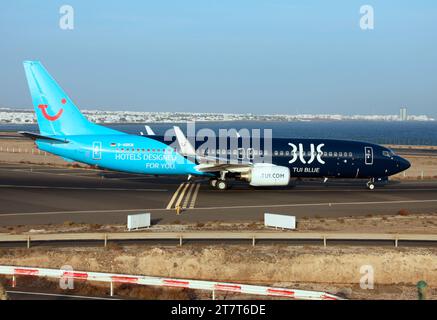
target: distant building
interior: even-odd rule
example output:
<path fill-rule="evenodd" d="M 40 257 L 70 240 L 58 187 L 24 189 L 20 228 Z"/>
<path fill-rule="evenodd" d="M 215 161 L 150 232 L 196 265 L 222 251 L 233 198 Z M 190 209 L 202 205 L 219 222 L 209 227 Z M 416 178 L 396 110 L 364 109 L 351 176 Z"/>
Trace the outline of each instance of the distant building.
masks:
<path fill-rule="evenodd" d="M 400 121 L 407 121 L 408 119 L 407 112 L 407 108 L 405 107 L 401 107 L 400 110 L 400 118 L 399 116 Z"/>

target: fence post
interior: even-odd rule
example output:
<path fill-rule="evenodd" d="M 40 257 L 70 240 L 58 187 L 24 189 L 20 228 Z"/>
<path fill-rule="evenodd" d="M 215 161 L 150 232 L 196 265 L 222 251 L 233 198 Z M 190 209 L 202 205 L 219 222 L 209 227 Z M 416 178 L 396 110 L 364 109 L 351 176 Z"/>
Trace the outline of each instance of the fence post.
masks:
<path fill-rule="evenodd" d="M 107 245 L 107 235 L 105 232 L 104 239 L 104 247 L 108 246 Z"/>
<path fill-rule="evenodd" d="M 30 242 L 31 240 L 29 235 L 27 238 L 27 249 L 30 249 Z"/>
<path fill-rule="evenodd" d="M 253 236 L 252 239 L 252 246 L 254 247 L 256 243 L 255 236 Z"/>
<path fill-rule="evenodd" d="M 111 281 L 110 284 L 110 296 L 113 297 L 114 292 L 113 281 Z"/>
<path fill-rule="evenodd" d="M 325 248 L 327 245 L 327 240 L 325 234 L 323 237 L 323 244 Z"/>
<path fill-rule="evenodd" d="M 183 242 L 182 241 L 182 237 L 180 234 L 179 239 L 179 246 L 182 246 Z"/>
<path fill-rule="evenodd" d="M 14 274 L 12 277 L 12 287 L 15 288 L 16 286 L 16 277 Z"/>
<path fill-rule="evenodd" d="M 212 290 L 212 300 L 215 300 L 215 290 Z"/>

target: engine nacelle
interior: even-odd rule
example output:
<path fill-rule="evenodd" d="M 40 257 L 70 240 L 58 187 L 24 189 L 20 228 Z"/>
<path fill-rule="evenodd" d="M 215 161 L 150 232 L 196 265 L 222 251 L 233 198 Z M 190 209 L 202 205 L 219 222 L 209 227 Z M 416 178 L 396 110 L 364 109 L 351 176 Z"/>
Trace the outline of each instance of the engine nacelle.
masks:
<path fill-rule="evenodd" d="M 251 170 L 246 173 L 241 174 L 241 178 L 249 182 L 250 186 L 285 186 L 289 184 L 290 178 L 290 172 L 289 168 L 281 166 L 267 165 L 255 165 Z"/>

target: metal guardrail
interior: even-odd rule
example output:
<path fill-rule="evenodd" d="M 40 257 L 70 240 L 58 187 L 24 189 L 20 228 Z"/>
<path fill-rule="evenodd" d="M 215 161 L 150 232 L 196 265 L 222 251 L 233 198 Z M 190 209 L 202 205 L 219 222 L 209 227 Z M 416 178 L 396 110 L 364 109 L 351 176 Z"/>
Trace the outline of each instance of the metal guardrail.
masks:
<path fill-rule="evenodd" d="M 327 232 L 323 233 L 315 232 L 298 232 L 264 231 L 243 231 L 239 232 L 233 231 L 199 231 L 177 232 L 159 232 L 149 231 L 145 232 L 86 233 L 67 233 L 45 234 L 0 234 L 0 242 L 26 242 L 29 249 L 32 241 L 38 242 L 81 241 L 102 241 L 106 247 L 108 241 L 149 240 L 172 240 L 179 241 L 179 245 L 182 245 L 184 240 L 246 240 L 251 241 L 254 247 L 257 240 L 269 240 L 322 241 L 324 246 L 327 246 L 327 242 L 332 240 L 345 241 L 392 241 L 397 248 L 399 241 L 437 242 L 437 234 L 419 234 L 397 233 L 349 233 Z"/>
<path fill-rule="evenodd" d="M 215 299 L 215 291 L 222 291 L 257 295 L 281 297 L 285 297 L 294 299 L 317 300 L 342 300 L 342 298 L 329 293 L 317 291 L 300 290 L 278 287 L 272 287 L 233 283 L 225 283 L 212 281 L 185 279 L 180 279 L 159 277 L 136 275 L 130 275 L 68 270 L 30 267 L 12 266 L 0 266 L 0 275 L 7 275 L 13 277 L 12 282 L 14 288 L 17 276 L 32 276 L 63 279 L 63 280 L 72 279 L 87 281 L 93 281 L 110 283 L 110 295 L 113 296 L 114 290 L 113 283 L 123 283 L 167 287 L 175 287 L 204 290 L 208 290 L 212 292 L 212 298 Z"/>

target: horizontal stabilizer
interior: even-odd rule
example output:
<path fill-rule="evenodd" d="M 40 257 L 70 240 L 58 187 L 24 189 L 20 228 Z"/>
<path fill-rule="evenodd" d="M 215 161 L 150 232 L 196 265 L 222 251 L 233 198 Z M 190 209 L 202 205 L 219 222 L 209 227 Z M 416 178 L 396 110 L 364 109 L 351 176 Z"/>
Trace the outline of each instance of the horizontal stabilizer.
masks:
<path fill-rule="evenodd" d="M 22 131 L 19 131 L 18 133 L 24 136 L 33 140 L 48 140 L 60 143 L 67 143 L 70 142 L 65 139 L 57 138 L 53 137 L 45 136 L 35 133 Z"/>

